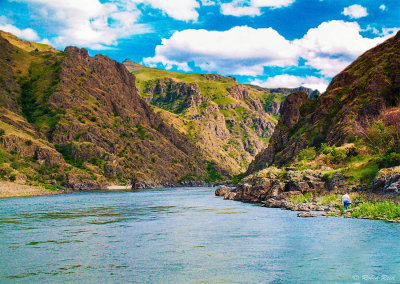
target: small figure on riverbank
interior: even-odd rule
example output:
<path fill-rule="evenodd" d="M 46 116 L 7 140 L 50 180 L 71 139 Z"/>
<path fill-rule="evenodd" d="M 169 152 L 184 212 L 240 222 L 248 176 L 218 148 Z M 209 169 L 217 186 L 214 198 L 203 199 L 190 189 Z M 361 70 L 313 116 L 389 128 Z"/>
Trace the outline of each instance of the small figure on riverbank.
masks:
<path fill-rule="evenodd" d="M 342 196 L 342 200 L 344 205 L 344 210 L 347 210 L 350 205 L 351 205 L 351 201 L 350 196 L 346 193 Z"/>

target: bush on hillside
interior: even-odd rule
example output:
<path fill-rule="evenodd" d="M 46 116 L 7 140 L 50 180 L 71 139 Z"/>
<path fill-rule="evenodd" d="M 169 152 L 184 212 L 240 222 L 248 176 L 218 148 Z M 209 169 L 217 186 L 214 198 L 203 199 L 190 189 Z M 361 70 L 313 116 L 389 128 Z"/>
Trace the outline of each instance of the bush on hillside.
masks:
<path fill-rule="evenodd" d="M 314 147 L 311 147 L 301 150 L 298 156 L 299 161 L 310 161 L 314 159 L 315 159 L 316 155 L 316 148 Z"/>

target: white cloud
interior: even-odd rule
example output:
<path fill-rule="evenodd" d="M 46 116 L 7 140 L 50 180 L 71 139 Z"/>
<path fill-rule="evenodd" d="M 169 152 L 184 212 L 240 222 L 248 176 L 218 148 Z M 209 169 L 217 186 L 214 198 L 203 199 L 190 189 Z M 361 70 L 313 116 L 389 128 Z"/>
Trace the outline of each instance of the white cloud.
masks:
<path fill-rule="evenodd" d="M 310 29 L 302 39 L 296 40 L 293 43 L 300 48 L 301 57 L 307 60 L 306 64 L 320 70 L 323 75 L 330 77 L 335 75 L 342 70 L 364 52 L 382 42 L 390 36 L 372 38 L 372 39 L 363 37 L 360 33 L 362 31 L 359 25 L 355 22 L 334 21 L 321 23 L 317 28 Z"/>
<path fill-rule="evenodd" d="M 39 39 L 39 37 L 36 31 L 30 28 L 22 29 L 19 28 L 14 25 L 14 22 L 5 16 L 1 15 L 0 18 L 0 30 L 11 33 L 23 39 L 31 41 L 35 41 Z"/>
<path fill-rule="evenodd" d="M 117 45 L 119 39 L 126 38 L 136 34 L 140 34 L 152 32 L 152 28 L 145 24 L 138 24 L 138 20 L 142 13 L 138 5 L 143 4 L 151 6 L 153 8 L 162 10 L 167 15 L 176 19 L 185 21 L 198 19 L 198 14 L 196 10 L 200 5 L 196 0 L 118 0 L 104 3 L 99 0 L 54 0 L 50 1 L 46 0 L 14 0 L 16 1 L 29 3 L 32 17 L 43 18 L 49 30 L 58 36 L 47 39 L 58 47 L 63 47 L 67 45 L 75 45 L 87 47 L 94 49 L 108 49 Z M 32 41 L 33 37 L 32 31 L 27 28 L 24 32 Z M 19 31 L 14 29 L 14 34 Z"/>
<path fill-rule="evenodd" d="M 199 15 L 196 9 L 200 7 L 200 4 L 195 0 L 131 0 L 132 2 L 137 3 L 144 3 L 150 5 L 154 8 L 159 9 L 166 13 L 169 16 L 175 19 L 180 20 L 186 21 L 193 20 L 197 20 Z M 212 3 L 212 1 L 203 1 L 203 5 L 207 5 Z"/>
<path fill-rule="evenodd" d="M 300 77 L 298 76 L 283 74 L 285 75 L 278 75 L 271 77 L 264 81 L 257 79 L 251 82 L 251 84 L 256 85 L 267 88 L 274 88 L 281 87 L 294 88 L 302 86 L 310 88 L 314 90 L 316 89 L 321 92 L 325 91 L 329 83 L 326 79 L 313 76 Z"/>
<path fill-rule="evenodd" d="M 216 2 L 212 0 L 201 0 L 201 4 L 204 6 L 211 6 L 216 5 Z"/>
<path fill-rule="evenodd" d="M 185 63 L 191 61 L 197 66 L 205 70 L 212 71 L 217 71 L 224 74 L 258 75 L 263 73 L 263 66 L 281 66 L 296 65 L 298 58 L 297 49 L 277 32 L 271 28 L 265 29 L 256 29 L 245 26 L 239 26 L 226 31 L 188 30 L 176 32 L 168 39 L 163 39 L 162 44 L 156 47 L 156 53 L 155 57 L 143 59 L 145 64 L 154 64 L 158 62 L 166 65 L 175 62 Z"/>
<path fill-rule="evenodd" d="M 383 11 L 385 11 L 387 9 L 385 5 L 383 4 L 379 6 L 379 9 Z"/>
<path fill-rule="evenodd" d="M 170 68 L 174 65 L 183 70 L 190 70 L 188 63 L 189 62 L 205 71 L 211 72 L 215 71 L 226 75 L 230 74 L 256 76 L 263 74 L 265 66 L 275 66 L 280 67 L 297 66 L 300 57 L 306 60 L 305 64 L 318 70 L 320 74 L 329 78 L 337 74 L 364 52 L 382 42 L 394 33 L 372 39 L 364 37 L 360 34 L 362 30 L 356 22 L 331 21 L 322 23 L 318 27 L 310 29 L 302 38 L 292 41 L 288 41 L 272 28 L 262 29 L 256 29 L 245 26 L 236 27 L 226 31 L 188 30 L 176 32 L 168 39 L 163 39 L 161 45 L 156 47 L 155 56 L 144 59 L 144 63 L 153 66 L 160 64 Z"/>
<path fill-rule="evenodd" d="M 276 8 L 280 8 L 289 6 L 296 0 L 251 0 L 252 6 L 257 7 L 263 7 Z"/>
<path fill-rule="evenodd" d="M 288 6 L 292 4 L 296 0 L 235 0 L 230 2 L 221 4 L 221 13 L 224 15 L 230 15 L 239 17 L 242 16 L 258 16 L 262 14 L 260 8 L 280 8 Z"/>
<path fill-rule="evenodd" d="M 39 39 L 39 37 L 36 31 L 30 28 L 22 29 L 17 28 L 16 26 L 9 24 L 0 24 L 0 30 L 11 33 L 15 35 L 20 38 L 31 41 L 35 41 Z"/>
<path fill-rule="evenodd" d="M 240 1 L 234 1 L 230 3 L 227 3 L 221 4 L 221 12 L 223 15 L 242 16 L 257 16 L 261 14 L 259 8 L 251 6 L 246 5 L 248 6 L 243 5 L 243 2 L 239 0 Z"/>
<path fill-rule="evenodd" d="M 356 19 L 364 17 L 368 15 L 367 10 L 366 8 L 360 5 L 356 4 L 345 8 L 344 9 L 342 13 L 343 14 L 352 18 Z"/>

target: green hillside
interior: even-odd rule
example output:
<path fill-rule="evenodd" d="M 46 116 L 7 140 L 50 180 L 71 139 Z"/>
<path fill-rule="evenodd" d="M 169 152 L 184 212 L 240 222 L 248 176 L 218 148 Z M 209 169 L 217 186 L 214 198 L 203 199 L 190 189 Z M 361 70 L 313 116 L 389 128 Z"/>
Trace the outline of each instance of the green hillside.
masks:
<path fill-rule="evenodd" d="M 141 97 L 154 106 L 156 111 L 162 115 L 165 120 L 196 143 L 206 155 L 207 159 L 215 163 L 225 170 L 228 175 L 237 174 L 244 171 L 258 152 L 265 148 L 277 122 L 281 102 L 291 90 L 284 93 L 271 93 L 270 90 L 247 85 L 238 84 L 234 77 L 226 77 L 214 74 L 181 73 L 149 68 L 143 66 L 138 68 L 138 64 L 133 64 L 130 60 L 125 60 L 124 65 L 136 75 L 136 83 Z"/>

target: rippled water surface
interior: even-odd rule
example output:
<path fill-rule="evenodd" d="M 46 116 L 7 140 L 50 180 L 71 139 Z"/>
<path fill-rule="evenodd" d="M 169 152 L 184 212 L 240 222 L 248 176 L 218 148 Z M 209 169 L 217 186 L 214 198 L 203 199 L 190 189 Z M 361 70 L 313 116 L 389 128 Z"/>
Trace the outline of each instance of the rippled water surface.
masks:
<path fill-rule="evenodd" d="M 142 283 L 259 283 L 273 282 L 277 283 L 326 281 L 343 282 L 400 282 L 400 226 L 377 221 L 336 218 L 297 218 L 295 212 L 260 207 L 214 197 L 214 189 L 200 188 L 182 188 L 176 189 L 130 192 L 98 193 L 82 193 L 43 197 L 17 198 L 0 200 L 0 283 L 17 282 L 46 282 L 56 283 L 68 281 L 79 283 L 129 282 Z"/>

